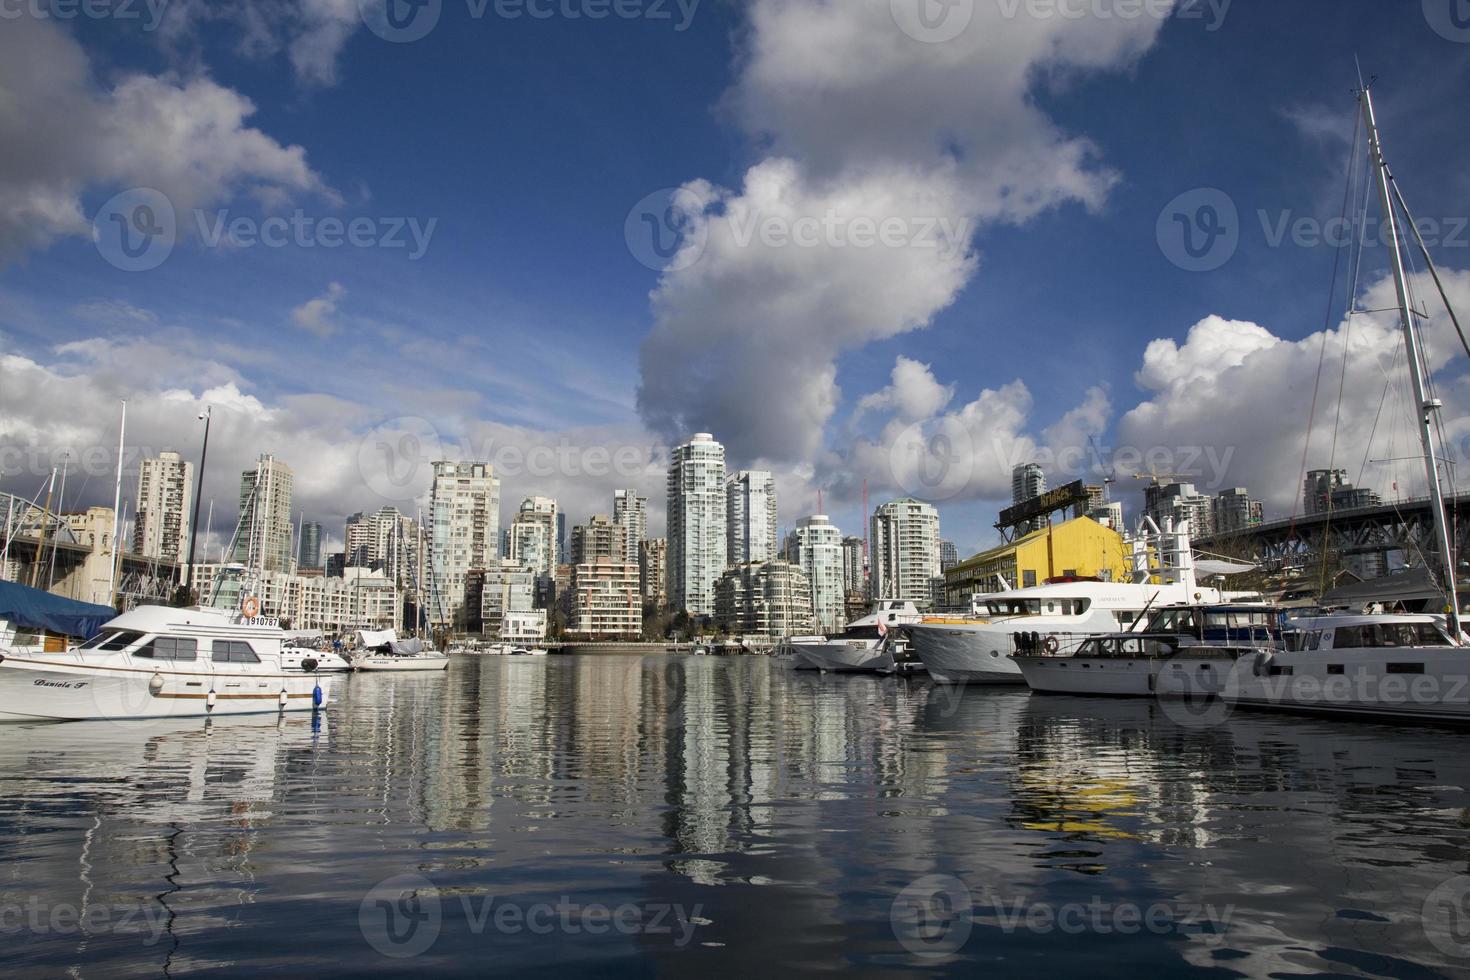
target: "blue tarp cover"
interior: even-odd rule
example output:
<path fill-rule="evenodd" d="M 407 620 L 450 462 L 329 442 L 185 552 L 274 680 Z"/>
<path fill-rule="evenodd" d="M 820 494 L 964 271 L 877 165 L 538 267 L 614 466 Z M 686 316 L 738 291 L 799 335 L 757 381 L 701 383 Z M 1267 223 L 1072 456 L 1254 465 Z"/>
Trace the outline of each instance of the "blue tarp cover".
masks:
<path fill-rule="evenodd" d="M 117 616 L 116 610 L 108 606 L 77 601 L 11 582 L 0 581 L 0 618 L 25 629 L 42 629 L 72 637 L 90 638 L 99 632 L 103 624 Z"/>

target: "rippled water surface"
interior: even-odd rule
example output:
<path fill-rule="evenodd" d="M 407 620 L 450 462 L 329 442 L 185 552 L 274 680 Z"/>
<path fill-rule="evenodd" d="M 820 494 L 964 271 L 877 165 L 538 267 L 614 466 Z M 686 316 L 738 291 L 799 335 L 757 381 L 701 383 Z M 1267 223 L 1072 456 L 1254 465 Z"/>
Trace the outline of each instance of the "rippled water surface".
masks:
<path fill-rule="evenodd" d="M 0 965 L 8 975 L 176 975 L 212 969 L 331 974 L 385 972 L 770 975 L 785 970 L 1055 977 L 1113 974 L 1455 976 L 1470 970 L 1470 759 L 1464 734 L 1262 715 L 1194 716 L 1148 703 L 1031 696 L 1020 690 L 934 688 L 925 681 L 790 674 L 762 659 L 457 659 L 448 675 L 347 677 L 323 716 L 187 722 L 0 727 Z"/>

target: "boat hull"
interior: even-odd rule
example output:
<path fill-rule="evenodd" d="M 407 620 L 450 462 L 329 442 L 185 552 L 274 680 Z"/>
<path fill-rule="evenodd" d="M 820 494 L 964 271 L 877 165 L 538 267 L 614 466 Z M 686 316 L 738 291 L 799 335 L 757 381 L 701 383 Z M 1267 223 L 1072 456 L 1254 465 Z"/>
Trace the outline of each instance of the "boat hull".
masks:
<path fill-rule="evenodd" d="M 98 666 L 7 656 L 0 664 L 0 721 L 59 721 L 202 717 L 308 711 L 317 706 L 316 690 L 320 686 L 322 706 L 330 699 L 330 680 L 303 672 L 242 674 Z"/>
<path fill-rule="evenodd" d="M 865 641 L 832 641 L 819 644 L 800 644 L 795 646 L 796 670 L 817 670 L 825 672 L 890 673 L 896 668 L 890 651 L 880 643 L 869 643 Z"/>
<path fill-rule="evenodd" d="M 1041 693 L 1122 697 L 1213 698 L 1223 695 L 1232 661 L 1183 655 L 1164 659 L 1089 657 L 1064 657 L 1016 655 L 1014 659 L 1032 690 Z"/>
<path fill-rule="evenodd" d="M 449 663 L 449 657 L 442 655 L 432 657 L 369 657 L 354 662 L 354 670 L 361 672 L 441 672 L 447 670 Z"/>
<path fill-rule="evenodd" d="M 1239 664 L 1226 683 L 1222 697 L 1234 707 L 1459 725 L 1470 724 L 1470 651 L 1465 648 L 1406 648 L 1325 650 L 1302 653 L 1280 653 Z"/>
<path fill-rule="evenodd" d="M 931 677 L 940 683 L 953 684 L 1021 685 L 1026 683 L 1019 666 L 1008 657 L 1013 642 L 1008 630 L 991 627 L 946 625 L 916 625 L 907 628 L 911 652 L 921 661 Z"/>

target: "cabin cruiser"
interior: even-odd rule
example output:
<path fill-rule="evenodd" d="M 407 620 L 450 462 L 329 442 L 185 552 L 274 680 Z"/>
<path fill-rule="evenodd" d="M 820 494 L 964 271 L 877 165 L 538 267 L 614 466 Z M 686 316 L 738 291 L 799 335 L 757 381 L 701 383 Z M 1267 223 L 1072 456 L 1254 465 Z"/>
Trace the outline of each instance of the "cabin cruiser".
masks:
<path fill-rule="evenodd" d="M 907 643 L 897 632 L 901 629 L 911 627 L 922 619 L 914 603 L 894 600 L 881 600 L 871 614 L 849 624 L 843 632 L 829 637 L 801 638 L 807 642 L 792 641 L 796 669 L 830 672 L 862 672 L 893 673 L 897 670 L 896 656 Z"/>
<path fill-rule="evenodd" d="M 485 655 L 511 657 L 542 657 L 549 656 L 549 651 L 544 649 L 507 643 L 489 645 L 481 650 Z"/>
<path fill-rule="evenodd" d="M 310 710 L 328 702 L 330 680 L 313 672 L 285 668 L 281 661 L 282 633 L 275 620 L 242 616 L 222 609 L 141 606 L 107 621 L 100 632 L 80 645 L 63 651 L 8 648 L 0 657 L 0 720 L 13 721 L 188 717 Z"/>
<path fill-rule="evenodd" d="M 289 670 L 302 670 L 307 672 L 336 673 L 348 672 L 353 669 L 350 661 L 340 653 L 329 650 L 323 650 L 289 637 L 283 643 L 281 650 L 281 663 L 283 668 Z"/>
<path fill-rule="evenodd" d="M 1056 637 L 1024 632 L 1015 634 L 1013 659 L 1030 688 L 1036 692 L 1082 695 L 1157 697 L 1217 697 L 1224 693 L 1226 678 L 1238 660 L 1273 650 L 1281 637 L 1276 610 L 1264 604 L 1232 604 L 1213 606 L 1188 605 L 1159 610 L 1140 631 L 1089 636 L 1064 646 Z"/>
<path fill-rule="evenodd" d="M 1068 577 L 1052 579 L 1039 586 L 975 595 L 969 620 L 924 622 L 908 628 L 913 652 L 940 683 L 1025 684 L 1019 665 L 1011 658 L 1013 634 L 1022 632 L 1038 634 L 1051 653 L 1070 653 L 1088 636 L 1130 631 L 1151 611 L 1167 605 L 1220 603 L 1224 597 L 1218 590 L 1197 587 L 1187 527 L 1176 530 L 1167 520 L 1162 530 L 1147 518 L 1134 542 L 1133 566 L 1134 582 L 1109 582 L 1096 579 Z M 1148 581 L 1157 576 L 1159 584 Z"/>
<path fill-rule="evenodd" d="M 362 630 L 356 633 L 360 648 L 352 658 L 353 670 L 365 672 L 435 671 L 447 670 L 450 659 L 447 654 L 427 648 L 423 640 L 416 638 L 399 640 L 393 630 L 379 631 Z"/>
<path fill-rule="evenodd" d="M 1285 633 L 1283 649 L 1263 653 L 1231 673 L 1221 697 L 1231 705 L 1312 713 L 1442 722 L 1470 723 L 1470 649 L 1452 639 L 1441 616 L 1422 614 L 1380 615 L 1337 614 L 1295 619 Z"/>

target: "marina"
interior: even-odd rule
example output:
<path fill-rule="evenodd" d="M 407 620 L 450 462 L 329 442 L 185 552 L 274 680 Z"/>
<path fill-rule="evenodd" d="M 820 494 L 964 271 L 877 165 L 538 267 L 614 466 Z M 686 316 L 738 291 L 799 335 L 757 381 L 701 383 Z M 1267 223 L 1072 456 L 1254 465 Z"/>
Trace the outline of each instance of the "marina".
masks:
<path fill-rule="evenodd" d="M 995 970 L 1021 977 L 1090 972 L 1119 957 L 1160 974 L 1226 967 L 1238 974 L 1367 972 L 1376 975 L 1458 975 L 1463 940 L 1441 899 L 1462 879 L 1470 778 L 1456 732 L 1249 713 L 1211 727 L 1176 718 L 1157 701 L 1028 696 L 1024 691 L 784 671 L 765 658 L 550 658 L 531 663 L 457 657 L 447 675 L 349 675 L 320 716 L 12 727 L 0 746 L 0 856 L 26 873 L 0 890 L 9 923 L 33 916 L 44 926 L 7 933 L 6 965 L 25 974 L 158 975 L 208 969 L 367 972 L 396 967 L 470 974 L 489 957 L 509 973 L 555 966 L 571 977 L 641 969 L 682 972 L 828 968 L 836 948 L 846 972 L 885 976 L 902 963 L 960 976 Z M 384 882 L 413 881 L 426 931 L 387 931 L 373 904 Z M 923 928 L 904 911 L 915 886 L 963 902 L 964 926 Z M 572 929 L 555 926 L 556 950 L 513 913 L 570 904 Z M 624 928 L 591 928 L 581 927 L 584 909 L 624 910 Z"/>

